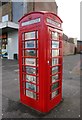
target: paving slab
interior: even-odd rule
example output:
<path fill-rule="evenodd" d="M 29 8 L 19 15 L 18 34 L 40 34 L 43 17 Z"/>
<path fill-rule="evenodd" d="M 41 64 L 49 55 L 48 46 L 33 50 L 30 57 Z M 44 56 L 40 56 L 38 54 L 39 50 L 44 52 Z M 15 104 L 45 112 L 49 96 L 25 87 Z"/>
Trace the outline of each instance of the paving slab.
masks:
<path fill-rule="evenodd" d="M 2 66 L 1 65 L 0 67 L 2 67 L 2 116 L 4 118 L 79 118 L 80 116 L 80 72 L 80 64 L 79 66 L 80 60 L 80 55 L 78 54 L 76 55 L 64 56 L 63 66 L 63 98 L 64 100 L 56 107 L 48 113 L 46 114 L 41 114 L 41 113 L 36 111 L 31 108 L 24 105 L 20 103 L 19 92 L 19 79 L 18 70 L 19 72 L 18 61 L 16 60 L 11 60 L 3 59 L 2 62 Z"/>

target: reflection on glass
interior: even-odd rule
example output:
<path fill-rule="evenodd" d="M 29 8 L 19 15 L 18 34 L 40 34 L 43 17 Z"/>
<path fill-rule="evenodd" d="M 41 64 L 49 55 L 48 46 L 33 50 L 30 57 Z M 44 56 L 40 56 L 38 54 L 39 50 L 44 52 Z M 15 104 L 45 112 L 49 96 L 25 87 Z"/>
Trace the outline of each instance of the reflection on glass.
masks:
<path fill-rule="evenodd" d="M 25 56 L 24 51 L 23 49 L 22 54 L 22 56 Z"/>
<path fill-rule="evenodd" d="M 52 85 L 52 90 L 56 89 L 56 87 L 57 89 L 59 85 L 58 82 Z"/>
<path fill-rule="evenodd" d="M 32 91 L 36 92 L 36 85 L 30 83 L 26 83 L 26 88 L 30 90 L 34 90 Z"/>
<path fill-rule="evenodd" d="M 37 40 L 38 38 L 38 30 L 37 32 Z"/>
<path fill-rule="evenodd" d="M 22 59 L 22 64 L 24 64 L 24 59 Z"/>
<path fill-rule="evenodd" d="M 57 63 L 58 65 L 58 58 L 52 58 L 52 66 L 56 65 Z"/>
<path fill-rule="evenodd" d="M 36 68 L 30 67 L 27 66 L 26 68 L 26 72 L 29 74 L 36 74 Z"/>
<path fill-rule="evenodd" d="M 52 50 L 52 57 L 59 56 L 59 50 Z"/>
<path fill-rule="evenodd" d="M 22 71 L 25 72 L 26 68 L 25 70 L 25 66 L 22 66 Z"/>
<path fill-rule="evenodd" d="M 55 90 L 57 91 L 52 92 L 52 96 L 51 97 L 53 98 L 59 94 L 59 90 Z"/>
<path fill-rule="evenodd" d="M 26 74 L 26 79 L 30 82 L 36 83 L 36 77 L 35 76 L 27 75 Z"/>
<path fill-rule="evenodd" d="M 26 58 L 25 61 L 25 65 L 37 66 L 36 65 L 36 59 L 32 58 Z"/>
<path fill-rule="evenodd" d="M 24 81 L 25 79 L 25 74 L 22 74 L 22 77 Z"/>
<path fill-rule="evenodd" d="M 56 32 L 52 32 L 52 39 L 58 40 L 59 38 L 59 34 Z"/>
<path fill-rule="evenodd" d="M 59 79 L 58 73 L 57 75 L 53 76 L 52 77 L 52 83 Z"/>
<path fill-rule="evenodd" d="M 36 46 L 35 41 L 26 41 L 25 44 L 25 48 L 36 48 Z"/>
<path fill-rule="evenodd" d="M 37 42 L 36 48 L 38 48 L 38 39 Z"/>
<path fill-rule="evenodd" d="M 25 43 L 23 41 L 22 43 L 22 47 L 24 50 L 24 47 Z"/>
<path fill-rule="evenodd" d="M 25 56 L 30 57 L 36 57 L 37 55 L 36 56 L 36 51 L 34 50 L 25 50 Z"/>
<path fill-rule="evenodd" d="M 58 72 L 58 68 L 60 67 L 57 66 L 55 67 L 53 67 L 52 70 L 52 74 L 54 74 Z"/>
<path fill-rule="evenodd" d="M 36 99 L 36 93 L 34 93 L 30 91 L 26 90 L 26 96 L 30 97 L 31 98 Z"/>
<path fill-rule="evenodd" d="M 57 41 L 52 41 L 52 48 L 59 48 L 59 42 Z"/>
<path fill-rule="evenodd" d="M 24 32 L 22 35 L 22 40 L 24 40 Z"/>
<path fill-rule="evenodd" d="M 34 39 L 35 39 L 35 31 L 31 32 L 25 33 L 25 40 Z"/>
<path fill-rule="evenodd" d="M 23 88 L 27 87 L 26 86 L 25 82 L 21 83 L 23 84 Z M 25 95 L 25 91 L 24 89 L 24 93 Z"/>

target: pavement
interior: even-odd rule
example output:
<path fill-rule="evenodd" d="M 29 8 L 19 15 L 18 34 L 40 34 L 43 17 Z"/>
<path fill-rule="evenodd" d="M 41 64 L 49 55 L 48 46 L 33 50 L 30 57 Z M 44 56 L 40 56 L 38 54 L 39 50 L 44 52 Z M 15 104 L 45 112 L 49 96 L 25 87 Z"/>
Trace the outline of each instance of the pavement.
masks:
<path fill-rule="evenodd" d="M 20 103 L 19 92 L 19 83 L 18 66 L 18 61 L 16 60 L 11 60 L 3 59 L 2 62 L 2 70 L 2 118 L 79 118 L 80 116 L 80 55 L 78 54 L 76 55 L 64 56 L 63 65 L 64 65 L 63 70 L 63 102 L 62 102 L 56 107 L 48 113 L 44 115 Z M 1 63 L 1 59 L 0 61 Z"/>

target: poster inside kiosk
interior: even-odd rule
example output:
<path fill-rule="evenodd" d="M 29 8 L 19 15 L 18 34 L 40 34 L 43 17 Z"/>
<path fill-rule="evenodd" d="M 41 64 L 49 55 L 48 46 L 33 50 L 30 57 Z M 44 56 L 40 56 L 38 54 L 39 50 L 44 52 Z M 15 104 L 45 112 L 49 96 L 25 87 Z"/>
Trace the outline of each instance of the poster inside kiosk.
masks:
<path fill-rule="evenodd" d="M 37 55 L 36 50 L 25 50 L 25 56 L 30 57 L 36 57 L 36 53 Z"/>
<path fill-rule="evenodd" d="M 33 49 L 35 48 L 39 45 L 37 45 L 38 43 L 36 39 L 37 37 L 38 39 L 38 31 L 32 31 L 30 32 L 26 32 L 25 35 L 25 48 L 26 48 L 24 53 L 23 54 L 25 57 L 26 55 L 25 62 L 25 69 L 24 69 L 26 73 L 26 82 L 27 80 L 25 87 L 26 85 L 26 96 L 30 97 L 31 98 L 36 99 L 36 93 L 34 92 L 37 92 L 37 88 L 38 89 L 36 85 L 37 81 L 37 76 L 36 76 L 38 71 L 37 70 L 36 65 L 37 67 L 37 59 L 36 61 L 37 53 L 38 53 L 37 50 Z M 24 25 L 28 24 L 28 22 L 27 22 L 22 25 Z M 24 40 L 24 36 L 23 34 L 23 38 Z M 33 22 L 35 21 L 30 21 Z"/>
<path fill-rule="evenodd" d="M 37 63 L 36 58 L 32 58 L 32 57 L 36 57 L 37 55 L 37 51 L 35 50 L 33 50 L 33 48 L 37 48 L 38 44 L 37 40 L 32 40 L 36 38 L 35 37 L 36 32 L 37 32 L 37 38 L 38 36 L 38 31 L 34 31 L 32 32 L 25 33 L 25 48 L 27 48 L 25 51 L 25 55 L 27 58 L 25 58 L 25 65 L 27 65 L 26 68 L 26 74 L 27 72 L 26 76 L 26 80 L 28 81 L 26 84 L 26 88 L 29 90 L 26 90 L 26 96 L 28 96 L 28 97 L 36 99 L 36 93 L 32 92 L 33 91 L 37 92 L 35 91 L 37 90 L 36 86 L 37 85 L 31 84 L 34 83 L 36 84 L 37 78 L 36 76 L 33 76 L 33 74 L 36 75 L 37 73 L 37 71 L 35 67 L 32 67 L 37 65 Z M 59 42 L 58 40 L 59 38 L 59 34 L 56 32 L 52 32 L 52 49 L 53 47 L 52 52 L 52 57 L 59 56 L 59 48 L 58 50 L 59 46 Z M 59 67 L 57 66 L 55 67 L 53 67 L 52 70 L 52 76 L 53 74 L 52 79 L 52 83 L 54 83 L 57 79 L 58 81 L 58 77 L 59 77 L 57 73 L 57 75 L 53 75 L 55 74 L 59 71 Z M 58 64 L 59 63 L 59 59 L 57 58 L 52 58 L 52 66 L 54 66 Z M 52 94 L 51 98 L 52 98 L 58 94 L 58 91 L 54 91 L 56 92 L 52 92 Z M 58 82 L 57 84 L 53 84 L 52 89 L 53 91 L 57 86 L 58 88 Z M 28 58 L 29 56 L 31 58 Z M 29 83 L 29 82 L 33 82 L 31 83 Z M 56 48 L 58 49 L 53 49 Z M 30 47 L 30 51 L 29 49 Z M 54 40 L 55 39 L 57 40 Z"/>
<path fill-rule="evenodd" d="M 26 80 L 28 80 L 28 82 L 32 82 L 36 84 L 36 77 L 35 76 L 27 75 L 26 76 Z"/>
<path fill-rule="evenodd" d="M 36 66 L 36 59 L 34 58 L 26 58 L 25 61 L 26 66 L 27 65 Z"/>

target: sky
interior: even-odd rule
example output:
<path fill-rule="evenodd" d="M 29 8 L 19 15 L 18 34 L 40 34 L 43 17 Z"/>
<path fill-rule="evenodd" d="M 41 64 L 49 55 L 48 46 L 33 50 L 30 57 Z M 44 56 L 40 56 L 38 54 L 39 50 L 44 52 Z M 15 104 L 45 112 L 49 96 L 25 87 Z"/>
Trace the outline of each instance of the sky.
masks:
<path fill-rule="evenodd" d="M 80 4 L 81 0 L 56 0 L 56 2 L 58 6 L 58 14 L 61 19 L 62 19 L 63 23 L 62 28 L 63 28 L 63 32 L 69 37 L 73 37 L 78 39 L 79 41 L 80 39 Z"/>
<path fill-rule="evenodd" d="M 61 19 L 62 19 L 63 23 L 62 28 L 63 28 L 63 32 L 69 37 L 73 37 L 78 39 L 79 41 L 80 39 L 80 3 L 82 0 L 46 0 L 45 1 L 51 2 L 52 1 L 52 2 L 56 1 L 56 2 L 58 6 L 58 14 Z M 38 1 L 43 1 L 44 3 L 44 0 L 34 0 L 37 2 Z M 26 0 L 29 1 L 34 1 L 32 0 Z M 15 1 L 16 1 L 16 0 L 12 0 Z M 17 0 L 18 1 L 20 0 Z"/>

